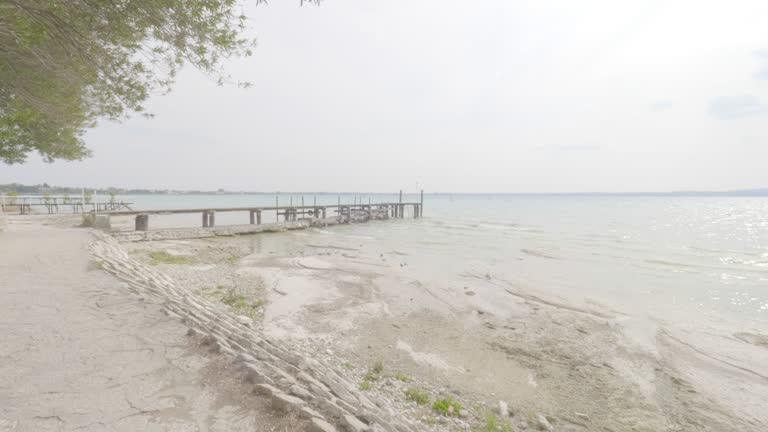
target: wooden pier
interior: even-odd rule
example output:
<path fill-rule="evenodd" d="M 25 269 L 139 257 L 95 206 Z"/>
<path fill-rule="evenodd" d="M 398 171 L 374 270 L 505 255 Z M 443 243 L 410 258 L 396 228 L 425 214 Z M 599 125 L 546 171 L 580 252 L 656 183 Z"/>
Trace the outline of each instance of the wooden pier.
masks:
<path fill-rule="evenodd" d="M 249 224 L 261 226 L 264 212 L 274 212 L 278 221 L 293 222 L 301 220 L 311 220 L 322 221 L 329 217 L 335 219 L 335 223 L 345 223 L 375 219 L 404 218 L 407 212 L 415 218 L 423 216 L 423 190 L 419 202 L 403 202 L 401 193 L 399 202 L 363 203 L 324 205 L 299 205 L 251 207 L 201 208 L 133 211 L 107 211 L 100 214 L 111 216 L 135 216 L 135 231 L 149 231 L 149 215 L 201 214 L 202 228 L 212 228 L 216 226 L 216 213 L 240 212 L 249 214 Z"/>
<path fill-rule="evenodd" d="M 247 225 L 262 226 L 265 212 L 275 215 L 274 225 L 307 222 L 311 225 L 336 224 L 366 221 L 376 219 L 403 218 L 408 214 L 416 218 L 423 216 L 423 191 L 421 191 L 417 202 L 404 202 L 401 190 L 397 202 L 383 202 L 375 203 L 369 198 L 367 203 L 356 197 L 352 203 L 342 203 L 340 197 L 336 204 L 317 204 L 316 198 L 311 205 L 304 204 L 304 196 L 295 205 L 291 196 L 288 205 L 280 205 L 279 196 L 275 196 L 275 206 L 169 209 L 135 210 L 130 208 L 131 203 L 112 199 L 108 202 L 99 202 L 84 194 L 80 197 L 58 196 L 41 196 L 7 197 L 1 202 L 3 211 L 17 211 L 21 214 L 31 214 L 33 207 L 44 206 L 49 214 L 59 213 L 60 208 L 70 208 L 73 214 L 81 213 L 95 223 L 101 220 L 109 227 L 109 217 L 135 216 L 134 230 L 148 232 L 150 216 L 188 214 L 200 213 L 202 229 L 216 227 L 216 213 L 238 212 L 247 213 L 250 218 L 235 226 L 240 226 L 248 232 Z M 254 228 L 249 231 L 260 232 L 264 228 Z"/>

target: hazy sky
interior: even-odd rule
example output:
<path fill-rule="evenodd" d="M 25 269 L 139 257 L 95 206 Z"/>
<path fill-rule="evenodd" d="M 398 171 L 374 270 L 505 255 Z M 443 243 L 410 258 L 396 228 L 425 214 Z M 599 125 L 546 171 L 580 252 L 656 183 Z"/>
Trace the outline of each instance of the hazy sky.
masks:
<path fill-rule="evenodd" d="M 219 87 L 193 70 L 185 70 L 171 95 L 154 97 L 147 106 L 157 116 L 152 121 L 136 117 L 119 124 L 104 122 L 86 136 L 95 156 L 83 162 L 44 164 L 35 156 L 24 166 L 0 166 L 0 183 L 12 182 L 86 186 L 210 189 L 376 191 L 415 190 L 417 183 L 428 191 L 485 192 L 634 191 L 768 187 L 768 1 L 487 0 L 483 1 L 420 0 L 416 1 L 326 0 L 321 7 L 298 7 L 298 1 L 273 1 L 267 6 L 245 8 L 259 42 L 253 57 L 228 64 L 234 78 L 253 82 L 253 88 Z"/>

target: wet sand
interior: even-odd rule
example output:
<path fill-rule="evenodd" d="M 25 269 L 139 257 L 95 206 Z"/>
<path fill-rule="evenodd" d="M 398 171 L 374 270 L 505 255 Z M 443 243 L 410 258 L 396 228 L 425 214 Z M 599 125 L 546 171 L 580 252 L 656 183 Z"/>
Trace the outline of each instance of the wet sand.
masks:
<path fill-rule="evenodd" d="M 375 363 L 383 363 L 385 372 L 364 391 L 386 400 L 389 406 L 420 422 L 423 430 L 456 430 L 483 425 L 485 414 L 506 401 L 513 416 L 502 419 L 518 430 L 552 427 L 556 431 L 763 431 L 768 427 L 768 415 L 759 407 L 768 396 L 768 381 L 761 370 L 768 357 L 761 335 L 743 336 L 747 342 L 721 341 L 732 345 L 733 358 L 712 355 L 698 348 L 712 342 L 710 338 L 692 346 L 684 328 L 628 315 L 596 305 L 574 305 L 495 275 L 467 273 L 449 285 L 424 279 L 407 265 L 408 257 L 395 251 L 375 256 L 347 241 L 317 245 L 312 235 L 272 234 L 263 237 L 145 242 L 124 245 L 137 257 L 145 257 L 149 250 L 166 250 L 189 257 L 198 264 L 157 266 L 194 290 L 205 290 L 214 280 L 265 301 L 260 311 L 259 330 L 300 352 L 340 364 L 345 375 L 361 384 Z M 465 416 L 444 418 L 429 407 L 407 402 L 402 391 L 415 387 L 435 397 L 449 394 L 466 408 Z M 406 382 L 391 378 L 396 375 L 407 377 Z M 549 426 L 538 421 L 543 415 Z"/>

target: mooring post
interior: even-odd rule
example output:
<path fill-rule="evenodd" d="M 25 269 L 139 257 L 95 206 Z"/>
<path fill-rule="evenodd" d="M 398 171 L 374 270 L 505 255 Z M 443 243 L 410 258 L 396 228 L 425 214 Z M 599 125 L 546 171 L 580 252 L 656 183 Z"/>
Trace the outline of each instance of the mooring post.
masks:
<path fill-rule="evenodd" d="M 255 211 L 251 210 L 250 213 L 250 224 L 255 224 Z"/>
<path fill-rule="evenodd" d="M 202 214 L 202 226 L 203 228 L 207 228 L 208 226 L 208 213 L 207 211 L 203 211 Z"/>
<path fill-rule="evenodd" d="M 422 217 L 423 215 L 423 207 L 424 197 L 424 193 L 423 188 L 420 192 L 420 198 L 419 213 L 419 217 Z"/>
<path fill-rule="evenodd" d="M 257 224 L 261 224 L 262 223 L 261 210 L 257 210 L 256 213 Z"/>
<path fill-rule="evenodd" d="M 136 216 L 135 221 L 135 230 L 138 231 L 147 231 L 148 227 L 149 215 L 145 214 L 140 214 Z"/>
<path fill-rule="evenodd" d="M 212 209 L 209 213 L 209 227 L 214 227 L 215 225 L 215 211 L 213 210 Z"/>

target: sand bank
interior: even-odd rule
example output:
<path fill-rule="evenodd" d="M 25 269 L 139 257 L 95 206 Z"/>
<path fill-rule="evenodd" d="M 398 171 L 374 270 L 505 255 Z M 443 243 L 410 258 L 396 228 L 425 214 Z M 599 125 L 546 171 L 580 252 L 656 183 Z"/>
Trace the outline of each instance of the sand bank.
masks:
<path fill-rule="evenodd" d="M 410 265 L 407 253 L 395 251 L 370 252 L 361 239 L 338 237 L 330 242 L 309 232 L 217 239 L 149 242 L 124 244 L 134 258 L 148 263 L 151 251 L 162 250 L 189 258 L 186 264 L 157 264 L 157 268 L 187 288 L 218 302 L 227 291 L 259 300 L 254 327 L 260 334 L 303 356 L 338 365 L 334 372 L 357 385 L 368 397 L 378 399 L 386 407 L 416 422 L 418 430 L 461 430 L 485 426 L 489 412 L 516 430 L 548 428 L 559 431 L 762 431 L 768 424 L 768 416 L 758 407 L 768 396 L 768 382 L 760 371 L 767 358 L 759 344 L 742 343 L 732 346 L 733 359 L 711 354 L 692 345 L 684 327 L 657 322 L 650 318 L 630 316 L 595 304 L 572 304 L 498 275 L 467 272 L 458 280 L 446 281 L 426 279 Z M 431 407 L 433 400 L 448 396 L 461 403 L 462 415 L 442 416 Z M 425 392 L 430 402 L 424 406 L 410 401 L 405 393 L 409 388 Z M 500 400 L 512 415 L 498 416 Z"/>

